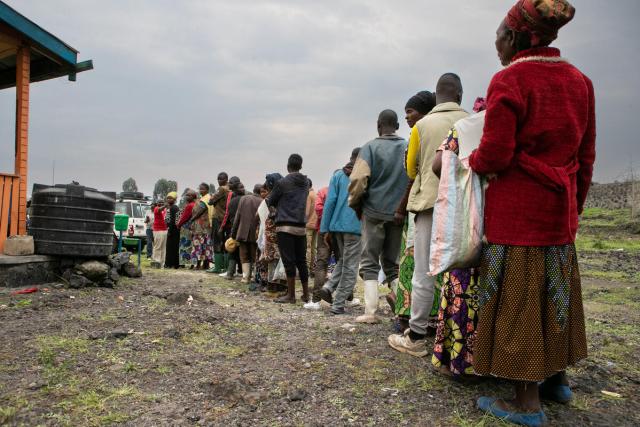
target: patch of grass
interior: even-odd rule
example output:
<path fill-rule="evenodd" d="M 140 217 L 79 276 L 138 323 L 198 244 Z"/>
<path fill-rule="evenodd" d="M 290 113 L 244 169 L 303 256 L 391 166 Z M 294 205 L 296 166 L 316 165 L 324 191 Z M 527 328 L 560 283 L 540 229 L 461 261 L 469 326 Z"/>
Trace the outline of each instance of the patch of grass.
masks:
<path fill-rule="evenodd" d="M 42 335 L 36 338 L 40 350 L 48 349 L 55 352 L 63 352 L 68 354 L 75 355 L 82 353 L 86 353 L 88 350 L 90 341 L 88 339 L 75 337 L 71 337 L 52 336 Z"/>
<path fill-rule="evenodd" d="M 578 251 L 583 251 L 616 250 L 622 249 L 633 253 L 640 252 L 640 238 L 617 238 L 613 236 L 598 236 L 579 234 L 577 237 L 575 244 Z"/>
<path fill-rule="evenodd" d="M 38 351 L 38 362 L 43 368 L 43 378 L 47 381 L 48 388 L 64 384 L 72 383 L 73 377 L 69 375 L 70 368 L 73 364 L 76 355 L 88 352 L 88 340 L 80 338 L 71 338 L 55 336 L 40 336 L 36 339 Z"/>
<path fill-rule="evenodd" d="M 15 308 L 19 309 L 28 307 L 32 305 L 32 300 L 30 299 L 22 299 L 15 302 Z"/>
<path fill-rule="evenodd" d="M 170 374 L 173 370 L 171 367 L 162 365 L 164 366 L 159 366 L 154 370 L 158 373 L 162 375 L 166 375 Z"/>
<path fill-rule="evenodd" d="M 147 305 L 148 310 L 152 312 L 164 310 L 167 306 L 168 304 L 166 300 L 162 298 L 155 297 L 151 297 L 151 299 Z"/>
<path fill-rule="evenodd" d="M 233 358 L 241 356 L 247 352 L 246 347 L 231 344 L 227 342 L 228 340 L 225 334 L 226 328 L 218 326 L 214 327 L 207 323 L 192 325 L 191 332 L 183 337 L 183 341 L 190 346 L 196 351 L 211 355 L 222 355 L 228 358 Z"/>
<path fill-rule="evenodd" d="M 415 384 L 416 388 L 422 391 L 427 392 L 431 392 L 444 390 L 447 379 L 441 375 L 432 373 L 428 371 L 420 371 L 415 377 Z"/>
<path fill-rule="evenodd" d="M 137 363 L 129 361 L 128 361 L 125 363 L 123 368 L 124 372 L 129 373 L 134 372 L 139 370 L 139 366 Z"/>
<path fill-rule="evenodd" d="M 118 407 L 128 406 L 129 403 L 134 402 L 142 396 L 138 389 L 132 386 L 127 385 L 117 388 L 106 388 L 98 387 L 81 390 L 77 390 L 74 394 L 58 403 L 54 408 L 63 410 L 65 414 L 50 414 L 50 417 L 58 420 L 60 424 L 73 425 L 110 425 L 116 423 L 126 422 L 131 416 L 122 412 L 117 411 Z"/>
<path fill-rule="evenodd" d="M 103 313 L 99 318 L 100 321 L 107 322 L 116 321 L 117 319 L 117 315 L 113 313 L 109 312 L 105 313 Z"/>
<path fill-rule="evenodd" d="M 619 271 L 604 271 L 587 269 L 585 270 L 581 270 L 581 275 L 585 277 L 589 277 L 598 279 L 602 279 L 614 281 L 626 281 L 629 277 L 629 275 L 623 272 Z"/>
<path fill-rule="evenodd" d="M 3 407 L 0 407 L 0 425 L 2 425 L 9 424 L 15 417 L 18 411 L 18 409 L 14 407 L 5 406 L 1 406 Z"/>
<path fill-rule="evenodd" d="M 574 394 L 574 396 L 570 403 L 571 407 L 581 411 L 587 411 L 591 408 L 592 404 L 591 399 L 589 396 L 581 394 Z"/>
<path fill-rule="evenodd" d="M 478 417 L 463 413 L 457 410 L 454 410 L 454 414 L 446 420 L 453 425 L 460 427 L 497 427 L 495 426 L 504 427 L 511 427 L 513 424 L 487 414 L 482 415 Z"/>

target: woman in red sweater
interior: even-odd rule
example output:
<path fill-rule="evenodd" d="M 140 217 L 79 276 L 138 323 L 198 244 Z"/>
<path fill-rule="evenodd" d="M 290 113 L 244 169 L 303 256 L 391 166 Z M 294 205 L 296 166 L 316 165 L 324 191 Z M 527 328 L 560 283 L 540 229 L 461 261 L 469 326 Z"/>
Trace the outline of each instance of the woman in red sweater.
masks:
<path fill-rule="evenodd" d="M 519 0 L 497 30 L 496 49 L 505 68 L 494 76 L 488 90 L 485 126 L 481 145 L 471 155 L 469 164 L 477 173 L 493 177 L 486 193 L 485 232 L 488 243 L 483 250 L 479 290 L 480 306 L 477 340 L 474 347 L 474 369 L 478 374 L 496 376 L 514 381 L 516 396 L 513 401 L 484 397 L 478 400 L 478 408 L 510 421 L 526 425 L 540 425 L 546 421 L 540 405 L 540 397 L 567 403 L 572 398 L 564 370 L 587 355 L 580 278 L 574 243 L 580 214 L 590 185 L 595 154 L 595 115 L 593 86 L 590 80 L 561 56 L 559 50 L 548 46 L 557 36 L 558 29 L 573 18 L 574 8 L 565 0 Z"/>

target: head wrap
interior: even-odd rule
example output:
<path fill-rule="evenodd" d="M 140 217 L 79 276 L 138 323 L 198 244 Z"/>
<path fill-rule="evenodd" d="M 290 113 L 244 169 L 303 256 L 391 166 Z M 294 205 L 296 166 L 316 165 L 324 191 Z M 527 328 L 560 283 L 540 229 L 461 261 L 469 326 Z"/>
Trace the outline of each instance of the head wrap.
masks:
<path fill-rule="evenodd" d="M 475 101 L 473 107 L 473 111 L 477 113 L 486 110 L 487 106 L 486 100 L 482 97 L 478 97 Z"/>
<path fill-rule="evenodd" d="M 172 191 L 167 194 L 167 197 L 171 197 L 175 199 L 177 199 L 177 193 L 176 191 Z"/>
<path fill-rule="evenodd" d="M 278 173 L 270 173 L 272 174 L 267 174 L 265 180 L 265 186 L 268 190 L 272 190 L 274 187 L 275 183 L 281 179 L 282 179 L 282 175 Z"/>
<path fill-rule="evenodd" d="M 514 31 L 519 32 L 529 33 L 531 37 L 531 46 L 534 47 L 542 45 L 547 45 L 557 38 L 559 29 L 573 19 L 575 13 L 575 9 L 567 0 L 519 0 L 512 8 L 505 19 L 506 25 Z"/>
<path fill-rule="evenodd" d="M 434 94 L 428 91 L 420 91 L 415 95 L 410 98 L 407 102 L 405 106 L 405 110 L 410 108 L 419 112 L 426 115 L 435 107 L 436 102 Z"/>

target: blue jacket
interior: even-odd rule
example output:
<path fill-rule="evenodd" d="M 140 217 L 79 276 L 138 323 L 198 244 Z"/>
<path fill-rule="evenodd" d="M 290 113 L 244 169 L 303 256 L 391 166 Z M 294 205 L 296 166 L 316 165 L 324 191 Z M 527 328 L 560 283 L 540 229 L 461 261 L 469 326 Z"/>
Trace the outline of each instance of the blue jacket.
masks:
<path fill-rule="evenodd" d="M 329 183 L 327 196 L 324 205 L 320 229 L 320 233 L 333 232 L 349 233 L 361 235 L 361 224 L 356 215 L 355 211 L 348 206 L 349 191 L 348 191 L 350 180 L 343 170 L 339 170 L 334 173 Z"/>

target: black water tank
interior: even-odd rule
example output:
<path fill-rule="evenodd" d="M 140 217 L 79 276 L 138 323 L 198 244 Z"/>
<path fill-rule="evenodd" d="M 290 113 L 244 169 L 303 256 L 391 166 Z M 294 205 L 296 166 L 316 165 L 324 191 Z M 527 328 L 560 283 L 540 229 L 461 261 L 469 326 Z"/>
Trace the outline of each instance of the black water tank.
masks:
<path fill-rule="evenodd" d="M 36 254 L 56 255 L 86 257 L 107 257 L 111 252 L 113 247 L 115 203 L 115 192 L 100 192 L 94 189 L 75 184 L 50 186 L 39 184 L 34 184 L 32 195 L 29 233 L 33 236 Z"/>

